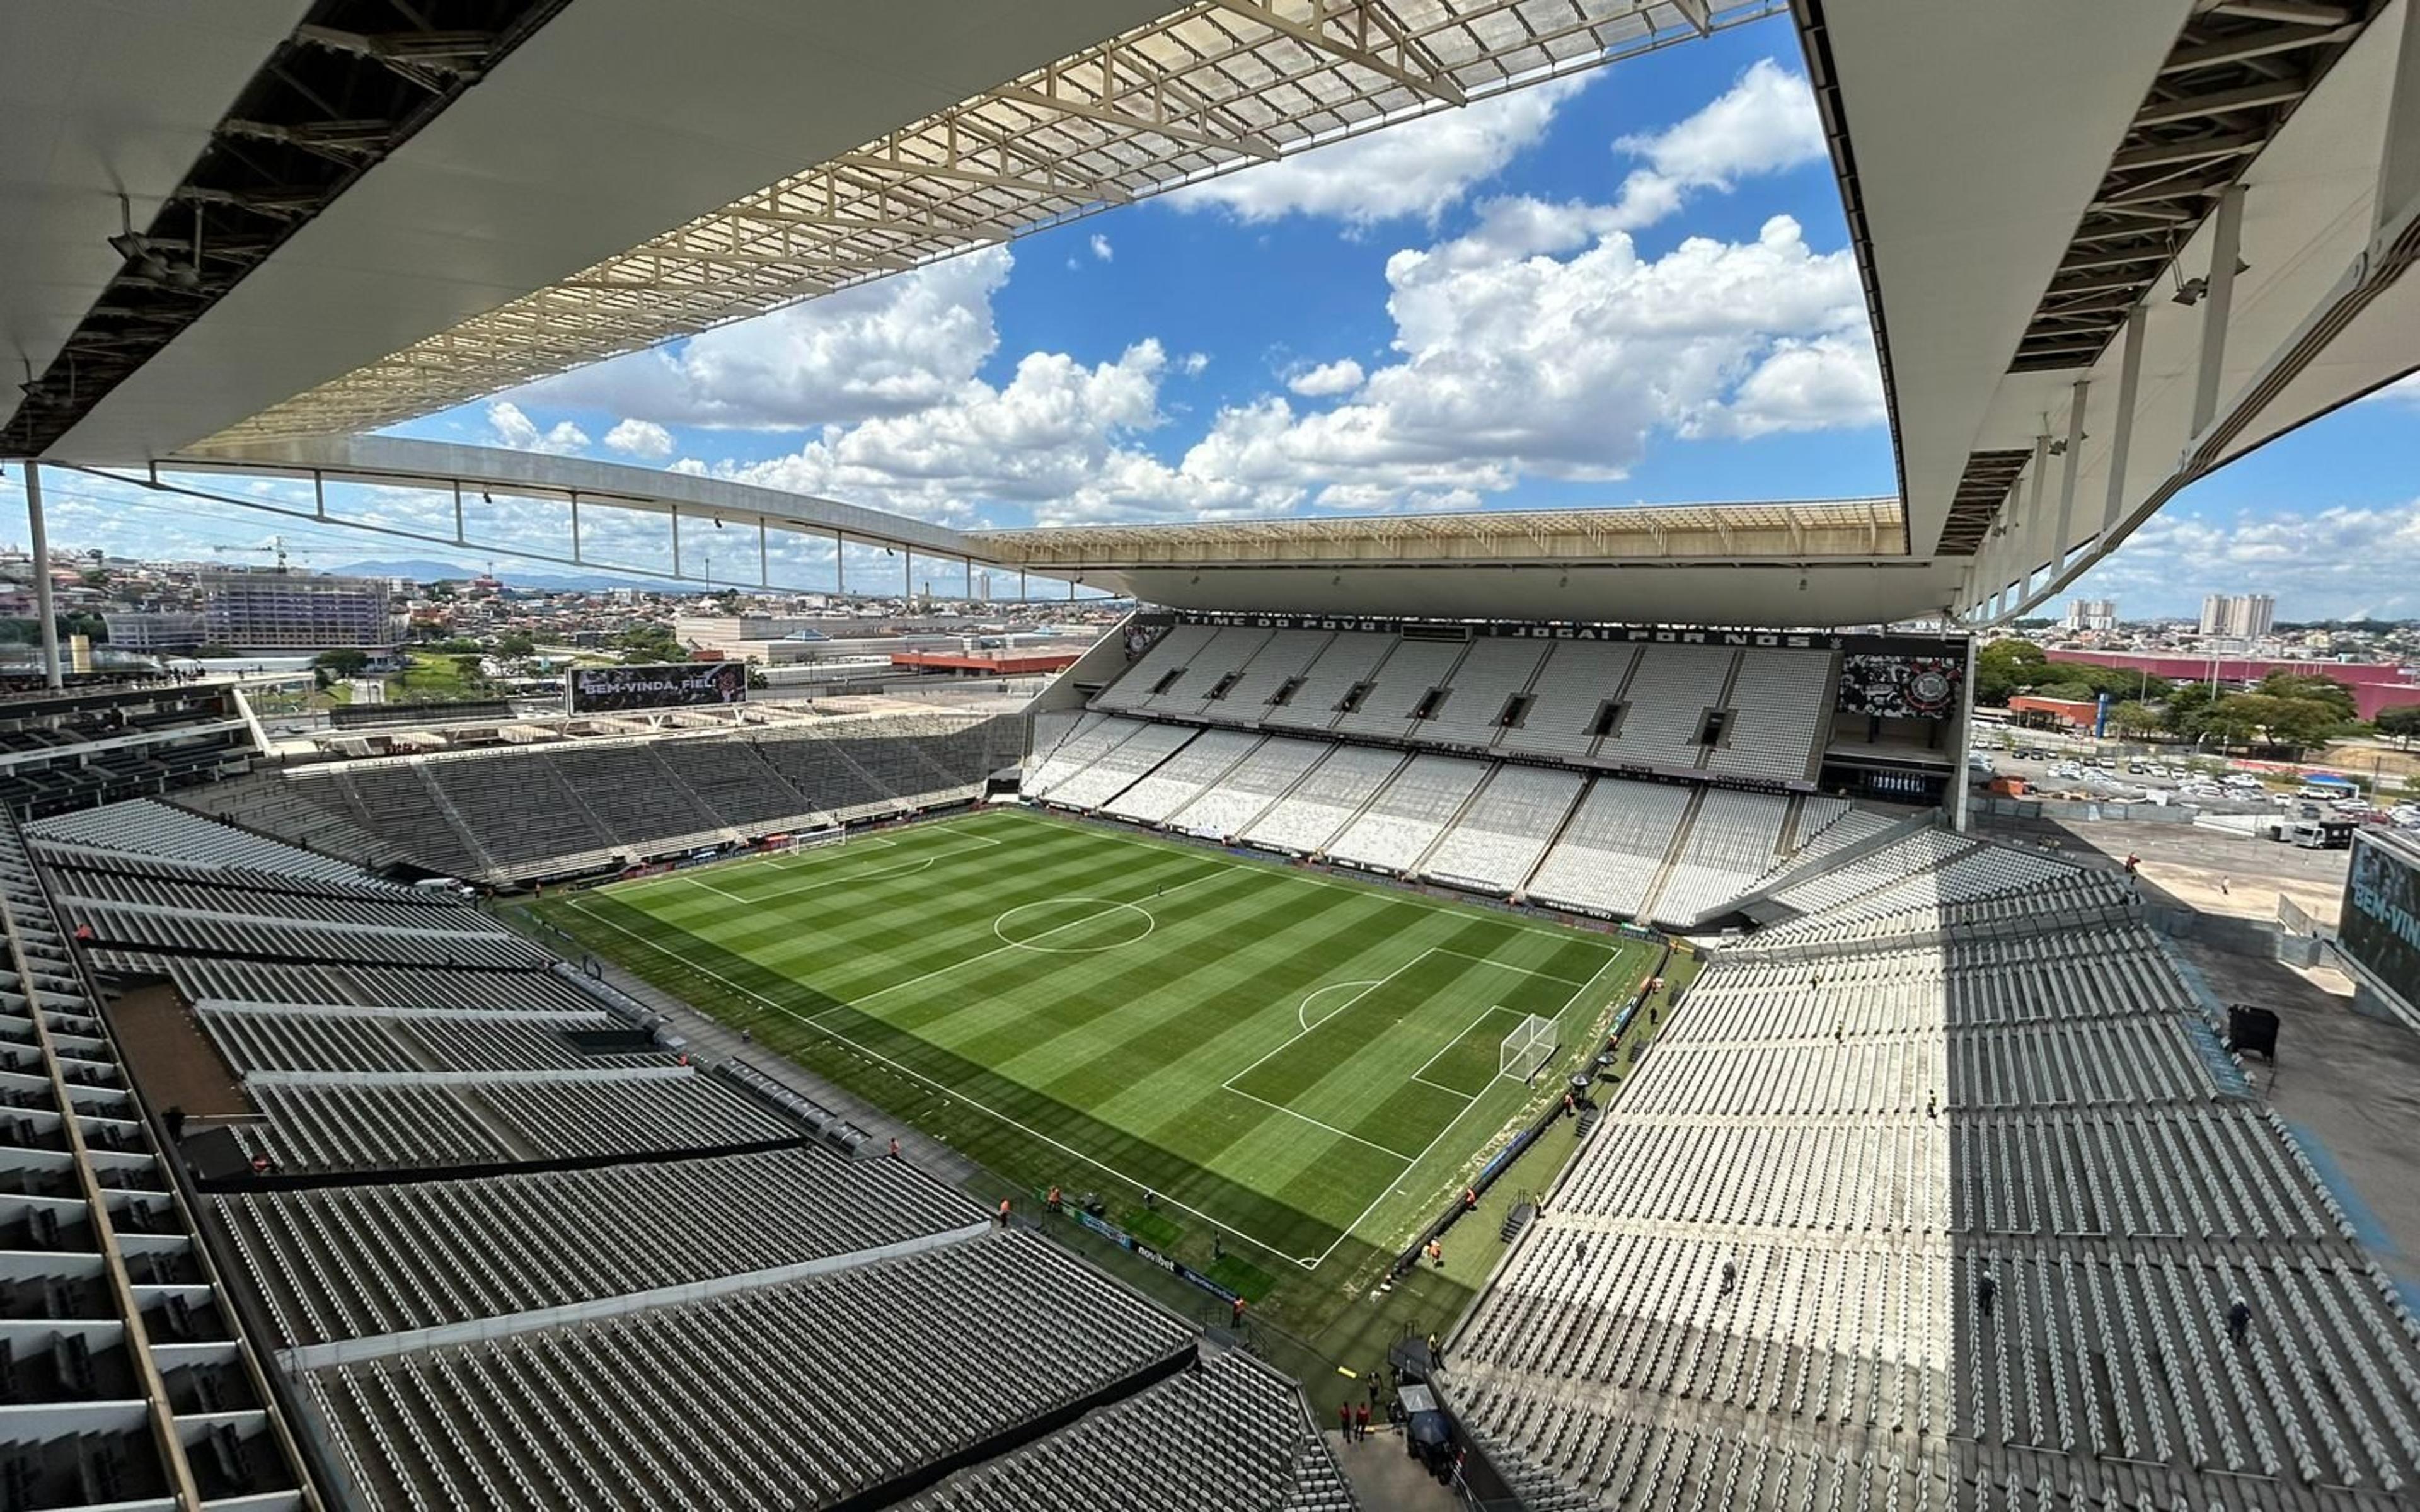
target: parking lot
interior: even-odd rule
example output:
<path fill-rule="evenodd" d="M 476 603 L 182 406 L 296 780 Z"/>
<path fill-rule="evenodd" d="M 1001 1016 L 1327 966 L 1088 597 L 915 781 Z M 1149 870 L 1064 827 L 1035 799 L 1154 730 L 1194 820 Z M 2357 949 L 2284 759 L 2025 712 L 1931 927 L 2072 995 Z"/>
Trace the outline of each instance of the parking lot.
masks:
<path fill-rule="evenodd" d="M 2349 815 L 2354 809 L 2338 811 L 2329 801 L 2297 796 L 2293 789 L 2226 787 L 2225 780 L 2228 775 L 2215 758 L 2201 758 L 2189 769 L 2186 756 L 2096 757 L 2089 743 L 2036 736 L 2022 731 L 1983 737 L 2004 741 L 2004 748 L 1981 748 L 1978 753 L 1991 762 L 1990 773 L 1969 767 L 1969 780 L 1979 785 L 1994 777 L 2014 777 L 2027 783 L 2029 796 L 2049 797 L 2071 794 L 2120 802 L 2184 802 L 2208 813 L 2263 814 L 2288 820 Z M 2420 819 L 2420 809 L 2395 817 Z"/>

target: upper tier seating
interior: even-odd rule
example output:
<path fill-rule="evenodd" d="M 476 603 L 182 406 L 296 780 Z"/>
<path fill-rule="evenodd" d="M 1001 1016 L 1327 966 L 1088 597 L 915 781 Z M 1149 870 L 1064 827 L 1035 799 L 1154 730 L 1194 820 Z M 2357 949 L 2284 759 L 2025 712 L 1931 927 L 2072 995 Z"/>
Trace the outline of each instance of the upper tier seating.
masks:
<path fill-rule="evenodd" d="M 1549 642 L 1512 637 L 1481 637 L 1474 639 L 1455 671 L 1448 693 L 1428 720 L 1415 725 L 1409 734 L 1414 740 L 1483 747 L 1493 743 L 1503 728 L 1498 722 L 1512 696 L 1523 690 L 1549 650 Z"/>
<path fill-rule="evenodd" d="M 1396 642 L 1393 637 L 1363 632 L 1341 632 L 1334 636 L 1302 677 L 1300 686 L 1282 704 L 1264 705 L 1259 718 L 1273 728 L 1311 731 L 1330 730 L 1341 713 L 1341 703 L 1357 685 L 1367 680 Z"/>
<path fill-rule="evenodd" d="M 1208 640 L 1190 654 L 1182 672 L 1168 682 L 1167 692 L 1147 692 L 1138 708 L 1140 712 L 1200 717 L 1210 702 L 1212 693 L 1243 668 L 1262 647 L 1272 633 L 1265 629 L 1226 626 L 1217 628 Z M 1153 679 L 1153 687 L 1168 678 L 1164 674 Z"/>
<path fill-rule="evenodd" d="M 1636 662 L 1639 648 L 1632 644 L 1576 640 L 1556 640 L 1530 685 L 1531 702 L 1521 722 L 1505 730 L 1498 743 L 1504 750 L 1567 759 L 1586 757 L 1596 744 L 1595 728 L 1607 702 L 1615 699 Z"/>
<path fill-rule="evenodd" d="M 1705 764 L 1710 771 L 1780 781 L 1808 780 L 1814 754 L 1829 725 L 1825 715 L 1833 697 L 1830 651 L 1760 647 L 1745 651 L 1727 703 L 1730 715 L 1723 744 L 1710 753 Z"/>
<path fill-rule="evenodd" d="M 1369 688 L 1354 708 L 1340 715 L 1331 728 L 1342 733 L 1404 739 L 1411 735 L 1426 722 L 1415 717 L 1415 711 L 1434 691 L 1447 683 L 1469 642 L 1402 639 L 1397 640 L 1373 675 Z"/>
<path fill-rule="evenodd" d="M 1723 704 L 1725 683 L 1739 654 L 1731 649 L 1699 645 L 1653 643 L 1643 648 L 1623 696 L 1625 711 L 1615 732 L 1599 744 L 1598 755 L 1617 761 L 1668 768 L 1695 767 L 1705 748 L 1697 743 L 1707 711 Z"/>
<path fill-rule="evenodd" d="M 1267 704 L 1290 680 L 1301 676 L 1336 637 L 1326 631 L 1286 629 L 1274 632 L 1244 667 L 1233 685 L 1221 697 L 1206 701 L 1200 710 L 1202 717 L 1223 724 L 1259 725 L 1268 713 Z"/>
<path fill-rule="evenodd" d="M 810 1509 L 864 1497 L 917 1466 L 982 1446 L 1066 1402 L 1113 1388 L 1188 1350 L 1188 1332 L 1171 1317 L 1096 1282 L 1041 1240 L 1006 1233 L 672 1308 L 310 1371 L 302 1389 L 339 1434 L 375 1460 L 355 1489 L 380 1510 L 444 1505 L 632 1506 L 628 1489 L 644 1485 L 662 1502 L 735 1502 Z M 1213 1425 L 1169 1423 L 1171 1434 L 1198 1434 Z"/>
<path fill-rule="evenodd" d="M 1177 625 L 1169 628 L 1094 701 L 1102 709 L 1138 710 L 1159 684 L 1183 672 L 1190 664 L 1195 654 L 1208 644 L 1217 631 L 1214 627 L 1192 625 Z"/>

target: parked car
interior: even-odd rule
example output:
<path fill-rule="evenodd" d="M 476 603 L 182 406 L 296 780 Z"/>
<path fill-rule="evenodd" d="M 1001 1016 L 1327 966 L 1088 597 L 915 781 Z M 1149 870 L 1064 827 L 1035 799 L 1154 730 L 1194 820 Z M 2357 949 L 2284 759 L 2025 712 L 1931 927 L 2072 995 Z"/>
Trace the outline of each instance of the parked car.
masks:
<path fill-rule="evenodd" d="M 2127 772 L 2131 775 L 2148 775 L 2151 769 L 2144 763 L 2138 760 L 2128 762 Z"/>

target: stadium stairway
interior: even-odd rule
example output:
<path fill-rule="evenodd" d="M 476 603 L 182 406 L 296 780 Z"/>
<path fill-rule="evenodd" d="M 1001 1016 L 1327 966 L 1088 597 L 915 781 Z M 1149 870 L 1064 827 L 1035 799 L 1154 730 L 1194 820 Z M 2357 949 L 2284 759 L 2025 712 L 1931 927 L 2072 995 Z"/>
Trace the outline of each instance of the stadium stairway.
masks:
<path fill-rule="evenodd" d="M 1705 789 L 1693 790 L 1681 820 L 1676 826 L 1663 859 L 1642 893 L 1636 917 L 1643 920 L 1653 918 L 1663 891 L 1686 851 L 1690 833 L 1705 799 Z"/>
<path fill-rule="evenodd" d="M 1729 709 L 1744 663 L 1744 654 L 1734 650 L 1725 670 L 1719 688 L 1712 702 L 1707 705 L 1708 709 Z M 1700 748 L 1693 764 L 1701 769 L 1706 769 L 1717 748 L 1709 746 Z"/>
<path fill-rule="evenodd" d="M 482 843 L 479 836 L 422 761 L 414 759 L 408 762 L 408 768 L 427 791 L 439 811 L 445 816 L 457 838 L 469 853 L 478 859 L 489 875 L 498 875 L 503 870 Z"/>

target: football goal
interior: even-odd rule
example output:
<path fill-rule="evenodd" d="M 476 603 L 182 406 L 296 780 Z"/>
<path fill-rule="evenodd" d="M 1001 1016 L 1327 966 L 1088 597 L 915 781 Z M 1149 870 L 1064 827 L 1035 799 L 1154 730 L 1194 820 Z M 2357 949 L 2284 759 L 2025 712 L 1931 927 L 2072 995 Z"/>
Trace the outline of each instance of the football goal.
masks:
<path fill-rule="evenodd" d="M 1522 1024 L 1504 1037 L 1499 1048 L 1499 1074 L 1526 1082 L 1534 1077 L 1557 1046 L 1555 1019 L 1532 1013 L 1525 1015 Z"/>
<path fill-rule="evenodd" d="M 845 844 L 846 833 L 845 826 L 834 825 L 826 828 L 790 833 L 782 840 L 777 848 L 781 853 L 788 854 L 826 847 Z"/>

